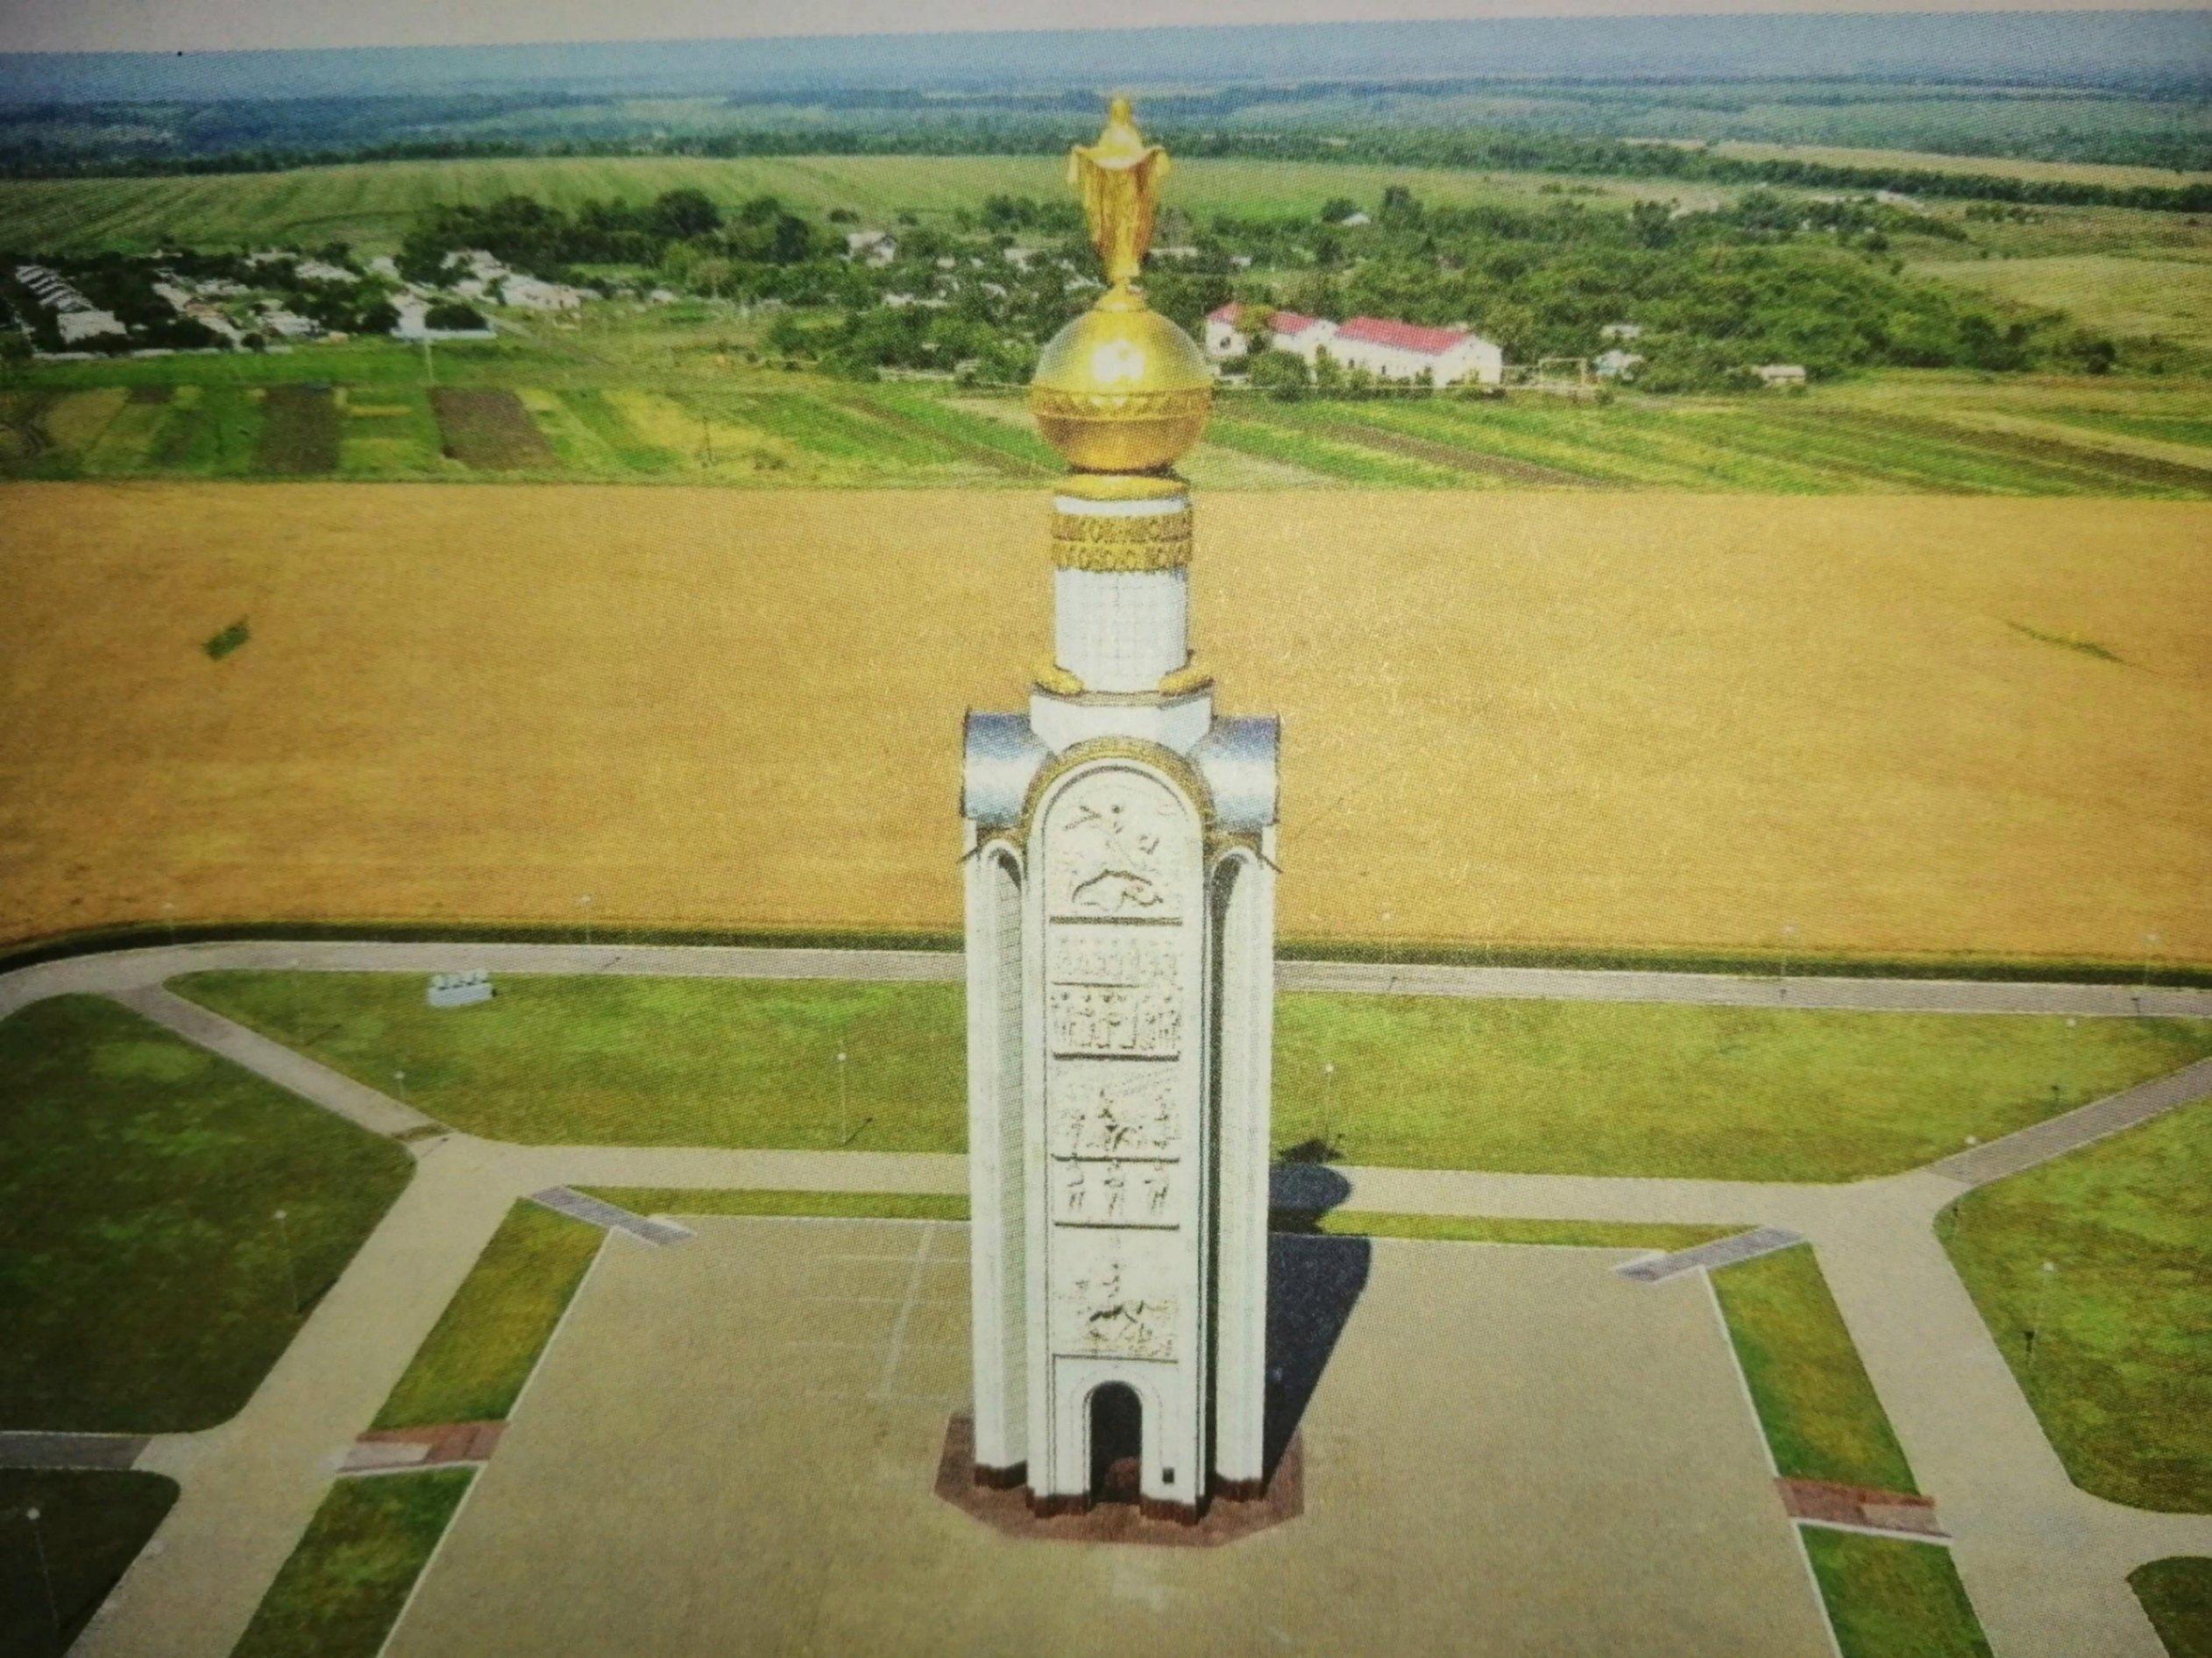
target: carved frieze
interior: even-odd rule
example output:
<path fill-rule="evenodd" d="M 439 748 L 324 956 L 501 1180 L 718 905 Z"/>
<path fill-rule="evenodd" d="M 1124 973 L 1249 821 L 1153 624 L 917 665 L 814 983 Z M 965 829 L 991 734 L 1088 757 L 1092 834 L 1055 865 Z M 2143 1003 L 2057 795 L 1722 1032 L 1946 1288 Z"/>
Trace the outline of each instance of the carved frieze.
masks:
<path fill-rule="evenodd" d="M 1175 1159 L 1181 1156 L 1182 1138 L 1179 1106 L 1180 1072 L 1171 1066 L 1062 1066 L 1052 1101 L 1050 1151 L 1055 1158 Z"/>
<path fill-rule="evenodd" d="M 1176 1300 L 1146 1283 L 1145 1276 L 1116 1256 L 1067 1281 L 1065 1295 L 1055 1310 L 1059 1338 L 1053 1345 L 1063 1353 L 1088 1357 L 1110 1357 L 1167 1361 L 1175 1358 Z"/>
<path fill-rule="evenodd" d="M 1049 831 L 1046 879 L 1050 914 L 1060 918 L 1181 920 L 1188 895 L 1170 869 L 1170 850 L 1190 839 L 1189 811 L 1159 783 L 1134 774 L 1104 773 L 1079 783 L 1057 803 Z"/>
<path fill-rule="evenodd" d="M 1178 1224 L 1174 1184 L 1180 1174 L 1173 1165 L 1151 1161 L 1055 1158 L 1050 1172 L 1053 1221 L 1063 1225 L 1166 1229 Z"/>

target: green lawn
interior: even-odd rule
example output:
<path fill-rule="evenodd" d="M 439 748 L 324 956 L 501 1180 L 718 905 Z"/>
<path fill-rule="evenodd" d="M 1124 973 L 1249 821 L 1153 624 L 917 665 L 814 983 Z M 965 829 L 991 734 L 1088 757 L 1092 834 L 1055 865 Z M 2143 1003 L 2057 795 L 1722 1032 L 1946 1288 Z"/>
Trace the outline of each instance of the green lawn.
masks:
<path fill-rule="evenodd" d="M 2129 1578 L 2172 1658 L 2212 1658 L 2212 1558 L 2183 1556 L 2153 1562 L 2138 1568 Z"/>
<path fill-rule="evenodd" d="M 239 1409 L 294 1334 L 305 1311 L 342 1270 L 406 1183 L 412 1166 L 406 1152 L 96 997 L 69 996 L 36 1003 L 0 1022 L 0 1428 L 138 1432 L 190 1431 L 217 1424 Z"/>
<path fill-rule="evenodd" d="M 386 1428 L 503 1419 L 508 1414 L 606 1236 L 598 1229 L 526 1201 L 512 1208 L 386 1401 L 372 1426 Z"/>
<path fill-rule="evenodd" d="M 2075 1483 L 2097 1495 L 2132 1506 L 2183 1513 L 2212 1511 L 2212 1104 L 2198 1103 L 1968 1194 L 1953 1206 L 1940 1227 L 1948 1249 L 1994 1336 Z"/>
<path fill-rule="evenodd" d="M 2212 1051 L 2212 1023 L 1880 1014 L 1301 994 L 1278 999 L 1274 1123 L 1279 1147 L 1326 1139 L 1344 1162 L 1513 1171 L 1833 1181 L 1902 1170 L 2184 1065 Z M 225 972 L 181 979 L 178 991 L 381 1088 L 403 1069 L 408 1102 L 470 1132 L 521 1141 L 746 1146 L 958 1151 L 964 1142 L 964 1017 L 959 985 L 503 976 L 496 1001 L 470 1010 L 430 1010 L 415 975 Z M 841 1130 L 836 1052 L 849 1053 Z"/>
<path fill-rule="evenodd" d="M 0 1470 L 0 1658 L 48 1658 L 73 1641 L 162 1520 L 179 1492 L 173 1482 L 156 1475 L 122 1471 Z M 41 1544 L 52 1575 L 53 1602 L 37 1562 Z M 37 1509 L 36 1535 L 26 1511 Z"/>
<path fill-rule="evenodd" d="M 1300 994 L 1278 998 L 1274 1117 L 1279 1144 L 1325 1138 L 1351 1163 L 1530 1172 L 1837 1181 L 1904 1170 L 1960 1149 L 1969 1134 L 1986 1140 L 2190 1062 L 2212 1050 L 2212 1023 L 1868 1013 Z"/>
<path fill-rule="evenodd" d="M 341 1479 L 335 1484 L 264 1598 L 231 1658 L 374 1658 L 472 1478 L 472 1470 L 454 1469 Z"/>
<path fill-rule="evenodd" d="M 1990 1650 L 1947 1548 L 1808 1527 L 1800 1530 L 1844 1658 L 1989 1658 Z"/>
<path fill-rule="evenodd" d="M 1906 1492 L 1917 1491 L 1911 1470 L 1808 1244 L 1727 1266 L 1711 1278 L 1766 1437 L 1781 1475 Z"/>

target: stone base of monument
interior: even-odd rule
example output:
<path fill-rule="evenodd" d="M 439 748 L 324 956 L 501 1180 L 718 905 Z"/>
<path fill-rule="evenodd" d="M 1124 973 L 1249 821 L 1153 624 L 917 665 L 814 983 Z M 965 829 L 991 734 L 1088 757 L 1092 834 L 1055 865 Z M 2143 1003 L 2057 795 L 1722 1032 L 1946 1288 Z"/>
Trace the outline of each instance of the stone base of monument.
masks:
<path fill-rule="evenodd" d="M 1024 1469 L 980 1469 L 974 1461 L 973 1419 L 964 1414 L 951 1417 L 934 1485 L 936 1496 L 1006 1535 L 1053 1541 L 1178 1547 L 1215 1547 L 1271 1528 L 1302 1513 L 1302 1442 L 1294 1435 L 1265 1487 L 1252 1491 L 1258 1482 L 1238 1482 L 1235 1490 L 1218 1484 L 1202 1512 L 1194 1516 L 1187 1507 L 1136 1500 L 1133 1466 L 1119 1496 L 1110 1471 L 1103 1499 L 1067 1497 L 1035 1499 L 1022 1484 Z"/>

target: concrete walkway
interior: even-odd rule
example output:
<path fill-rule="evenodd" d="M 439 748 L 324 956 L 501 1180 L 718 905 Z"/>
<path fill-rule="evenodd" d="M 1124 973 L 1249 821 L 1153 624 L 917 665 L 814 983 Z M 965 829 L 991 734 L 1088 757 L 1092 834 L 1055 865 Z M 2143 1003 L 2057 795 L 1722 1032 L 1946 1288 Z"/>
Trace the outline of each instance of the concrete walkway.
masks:
<path fill-rule="evenodd" d="M 2095 1499 L 2073 1486 L 1936 1237 L 1935 1218 L 1962 1188 L 2014 1172 L 2212 1092 L 2210 1061 L 1918 1172 L 1839 1186 L 1344 1167 L 1349 1208 L 1415 1213 L 1712 1223 L 1785 1229 L 1810 1239 L 1913 1467 L 1955 1536 L 1954 1555 L 1999 1658 L 2162 1658 L 2162 1648 L 2124 1579 L 2138 1563 L 2173 1554 L 2212 1554 L 2212 1516 L 2151 1514 Z M 347 1455 L 511 1204 L 554 1186 L 625 1186 L 965 1193 L 965 1159 L 954 1156 L 502 1144 L 451 1132 L 415 1141 L 415 1178 L 238 1418 L 206 1433 L 153 1440 L 136 1463 L 179 1479 L 184 1496 L 76 1648 L 85 1654 L 227 1654 Z M 247 942 L 158 948 L 40 965 L 0 978 L 0 1016 L 43 996 L 105 993 L 348 1119 L 395 1136 L 431 1126 L 420 1113 L 159 988 L 169 975 L 212 968 L 671 974 L 741 977 L 944 980 L 959 975 L 958 956 L 922 953 Z M 1285 963 L 1281 987 L 1399 994 L 1579 996 L 1584 999 L 2128 1016 L 2139 993 L 2108 987 L 1832 980 L 1775 982 L 1709 975 L 1621 974 Z M 2154 990 L 2142 999 L 2147 1013 L 2212 1015 L 2212 993 Z"/>
<path fill-rule="evenodd" d="M 105 994 L 156 985 L 181 974 L 222 969 L 433 973 L 484 968 L 494 973 L 887 981 L 958 981 L 965 971 L 960 953 L 722 946 L 419 943 L 271 940 L 152 946 L 38 964 L 0 977 L 0 1017 L 32 999 L 75 991 Z M 1884 1011 L 2212 1017 L 2212 989 L 1934 979 L 1833 978 L 1291 960 L 1278 963 L 1280 990 Z"/>

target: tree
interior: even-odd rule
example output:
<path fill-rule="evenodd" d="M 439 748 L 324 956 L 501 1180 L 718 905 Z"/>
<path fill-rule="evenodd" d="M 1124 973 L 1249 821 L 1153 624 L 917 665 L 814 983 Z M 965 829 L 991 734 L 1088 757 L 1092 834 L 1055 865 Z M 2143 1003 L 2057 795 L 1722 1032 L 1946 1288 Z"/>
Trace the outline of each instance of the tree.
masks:
<path fill-rule="evenodd" d="M 1330 199 L 1321 209 L 1320 217 L 1324 223 L 1340 224 L 1359 211 L 1357 203 L 1346 197 L 1338 196 Z"/>
<path fill-rule="evenodd" d="M 666 191 L 656 200 L 649 216 L 649 227 L 658 235 L 674 240 L 688 240 L 711 234 L 720 227 L 722 216 L 720 208 L 700 189 L 685 188 Z"/>

